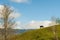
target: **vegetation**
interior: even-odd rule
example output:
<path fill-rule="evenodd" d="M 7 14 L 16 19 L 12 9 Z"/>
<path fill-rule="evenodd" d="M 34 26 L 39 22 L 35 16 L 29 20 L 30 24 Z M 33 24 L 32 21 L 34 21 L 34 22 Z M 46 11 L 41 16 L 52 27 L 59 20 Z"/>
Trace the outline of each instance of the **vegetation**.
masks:
<path fill-rule="evenodd" d="M 13 38 L 13 40 L 17 39 L 15 40 L 56 40 L 54 35 L 53 32 L 52 26 L 53 27 L 52 25 L 51 27 L 43 28 L 43 29 L 31 30 L 22 34 L 17 35 L 14 37 L 10 39 L 12 40 Z M 56 25 L 54 26 L 56 29 L 57 34 L 56 35 L 58 36 L 58 40 L 60 40 L 60 25 Z"/>
<path fill-rule="evenodd" d="M 60 18 L 56 18 L 56 23 L 59 23 L 60 25 Z"/>
<path fill-rule="evenodd" d="M 12 28 L 15 24 L 15 22 L 14 17 L 9 16 L 12 15 L 10 14 L 14 12 L 11 8 L 6 5 L 3 5 L 4 8 L 0 11 L 0 16 L 1 14 L 0 19 L 0 23 L 2 24 L 3 30 L 4 31 L 0 31 L 0 37 L 1 35 L 0 40 L 8 40 L 8 39 L 12 34 L 10 33 L 13 33 L 11 29 L 12 29 Z M 1 39 L 1 37 L 2 37 L 2 38 Z"/>

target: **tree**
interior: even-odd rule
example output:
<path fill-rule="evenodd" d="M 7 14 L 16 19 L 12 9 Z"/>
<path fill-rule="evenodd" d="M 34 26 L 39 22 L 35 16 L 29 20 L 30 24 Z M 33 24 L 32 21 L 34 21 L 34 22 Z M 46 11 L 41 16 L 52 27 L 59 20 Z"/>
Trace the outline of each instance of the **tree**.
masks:
<path fill-rule="evenodd" d="M 4 35 L 4 39 L 7 40 L 8 40 L 8 36 L 9 32 L 8 30 L 12 29 L 12 26 L 13 28 L 16 24 L 15 23 L 14 17 L 9 16 L 14 12 L 9 6 L 5 5 L 3 5 L 3 9 L 4 10 L 0 11 L 1 18 L 0 16 L 0 23 L 1 23 L 4 30 L 4 34 L 2 35 Z M 10 32 L 11 34 L 11 31 Z"/>
<path fill-rule="evenodd" d="M 60 24 L 60 18 L 56 18 L 56 23 Z"/>
<path fill-rule="evenodd" d="M 52 21 L 52 25 L 54 25 L 52 28 L 53 33 L 54 37 L 54 40 L 58 40 L 58 37 L 56 27 L 55 25 L 57 24 L 56 19 L 56 17 L 52 17 L 51 19 Z"/>

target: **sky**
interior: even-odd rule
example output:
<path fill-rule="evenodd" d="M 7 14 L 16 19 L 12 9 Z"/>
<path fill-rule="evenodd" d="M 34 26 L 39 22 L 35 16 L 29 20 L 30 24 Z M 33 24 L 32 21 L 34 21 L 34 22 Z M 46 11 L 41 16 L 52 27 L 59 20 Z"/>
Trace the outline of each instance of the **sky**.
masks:
<path fill-rule="evenodd" d="M 23 26 L 23 28 L 26 28 L 27 27 L 27 28 L 30 28 L 32 26 L 32 28 L 37 28 L 38 25 L 36 25 L 41 23 L 40 21 L 43 21 L 42 24 L 44 24 L 45 25 L 46 23 L 52 23 L 50 21 L 52 16 L 55 16 L 55 17 L 60 17 L 60 0 L 0 0 L 0 4 L 6 4 L 12 7 L 20 14 L 20 17 L 19 18 L 17 18 L 17 20 L 21 27 Z M 31 25 L 29 25 L 33 23 L 34 25 L 33 26 Z M 19 29 L 20 27 L 18 27 Z M 23 26 L 23 25 L 25 25 Z M 28 25 L 26 26 L 26 25 Z M 38 28 L 40 28 L 38 27 Z M 48 21 L 48 22 L 47 21 Z M 20 22 L 20 23 L 19 22 Z M 24 27 L 25 26 L 25 27 Z M 27 26 L 28 26 L 28 27 Z M 35 27 L 36 26 L 36 27 Z"/>

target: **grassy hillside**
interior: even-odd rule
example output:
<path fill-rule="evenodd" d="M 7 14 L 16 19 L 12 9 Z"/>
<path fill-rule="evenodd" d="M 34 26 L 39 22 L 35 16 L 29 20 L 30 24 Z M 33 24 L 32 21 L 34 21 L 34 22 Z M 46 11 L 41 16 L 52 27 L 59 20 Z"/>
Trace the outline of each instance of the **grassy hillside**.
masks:
<path fill-rule="evenodd" d="M 56 30 L 57 34 L 55 35 L 57 35 L 59 40 L 60 40 L 60 25 L 55 25 L 55 26 L 48 27 L 46 28 L 40 29 L 29 31 L 19 35 L 16 36 L 12 39 L 21 40 L 55 40 L 54 37 L 53 30 L 52 32 L 53 28 L 54 27 L 56 27 Z"/>

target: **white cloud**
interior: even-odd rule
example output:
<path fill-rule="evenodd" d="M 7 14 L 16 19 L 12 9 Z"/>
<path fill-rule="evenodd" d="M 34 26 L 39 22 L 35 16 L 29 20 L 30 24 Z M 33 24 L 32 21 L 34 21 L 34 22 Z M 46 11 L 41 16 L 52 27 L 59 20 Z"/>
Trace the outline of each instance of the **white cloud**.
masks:
<path fill-rule="evenodd" d="M 26 3 L 32 0 L 10 0 L 13 2 L 22 3 Z"/>
<path fill-rule="evenodd" d="M 12 28 L 15 29 L 21 29 L 21 22 L 19 21 L 16 22 L 17 25 L 14 27 Z"/>
<path fill-rule="evenodd" d="M 42 24 L 45 28 L 46 27 L 50 26 L 49 23 L 50 25 L 51 21 L 30 21 L 26 26 L 25 24 L 26 29 L 39 29 Z"/>
<path fill-rule="evenodd" d="M 0 17 L 2 17 L 2 14 L 1 16 L 2 11 L 4 8 L 4 6 L 2 5 L 0 5 Z"/>
<path fill-rule="evenodd" d="M 52 26 L 57 24 L 53 23 L 51 22 L 53 21 L 37 21 L 33 20 L 31 21 L 26 24 L 27 23 L 23 24 L 18 22 L 17 24 L 20 24 L 16 27 L 14 28 L 16 29 L 40 29 L 40 27 L 42 24 L 45 28 L 46 27 Z M 51 26 L 51 24 L 52 24 L 52 25 Z"/>
<path fill-rule="evenodd" d="M 16 18 L 21 16 L 21 14 L 19 12 L 15 11 L 15 7 L 14 9 L 14 7 L 9 8 L 12 10 L 13 10 L 16 12 L 11 13 L 9 17 L 13 17 Z M 0 5 L 0 13 L 2 13 L 4 12 L 2 11 L 4 8 L 4 6 L 3 5 Z M 0 14 L 0 18 L 1 17 L 3 16 Z"/>
<path fill-rule="evenodd" d="M 22 24 L 22 22 L 18 21 L 16 22 L 17 26 L 13 27 L 13 29 L 23 29 L 27 28 L 24 26 L 26 25 Z M 25 28 L 24 28 L 24 27 L 25 27 Z"/>
<path fill-rule="evenodd" d="M 33 20 L 31 21 L 26 24 L 27 23 L 23 24 L 18 22 L 19 23 L 16 23 L 20 25 L 14 28 L 16 29 L 39 29 L 42 24 L 44 27 L 47 27 L 51 25 L 49 24 L 53 22 L 49 21 L 35 21 Z"/>
<path fill-rule="evenodd" d="M 21 16 L 20 13 L 17 12 L 15 13 L 10 14 L 9 18 L 12 17 L 17 18 Z"/>
<path fill-rule="evenodd" d="M 0 10 L 1 10 L 5 7 L 3 5 L 0 5 Z"/>
<path fill-rule="evenodd" d="M 40 29 L 40 26 L 43 25 L 45 27 L 43 28 L 51 26 L 56 25 L 55 23 L 52 23 L 52 21 L 33 21 L 35 20 L 31 21 L 27 23 L 23 24 L 22 22 L 18 21 L 16 22 L 17 26 L 13 27 L 13 29 Z M 51 25 L 51 24 L 52 24 L 53 25 Z"/>

